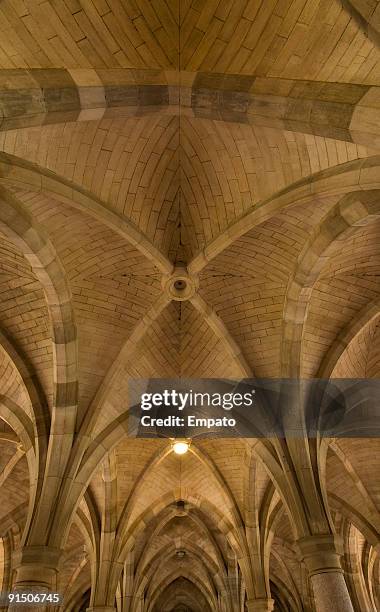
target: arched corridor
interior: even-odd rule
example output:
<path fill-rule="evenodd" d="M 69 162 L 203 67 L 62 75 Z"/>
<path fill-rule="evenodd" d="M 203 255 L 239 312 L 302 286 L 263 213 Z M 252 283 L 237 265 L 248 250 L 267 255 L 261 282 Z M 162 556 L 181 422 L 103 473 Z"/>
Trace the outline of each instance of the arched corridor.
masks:
<path fill-rule="evenodd" d="M 18 592 L 59 593 L 62 601 L 26 606 L 38 612 L 53 610 L 72 612 L 380 612 L 380 441 L 378 437 L 296 437 L 288 435 L 259 438 L 196 436 L 181 456 L 168 438 L 142 439 L 129 436 L 128 405 L 131 379 L 379 379 L 380 373 L 380 4 L 372 0 L 3 0 L 0 4 L 0 588 L 0 610 L 26 610 L 5 595 Z"/>

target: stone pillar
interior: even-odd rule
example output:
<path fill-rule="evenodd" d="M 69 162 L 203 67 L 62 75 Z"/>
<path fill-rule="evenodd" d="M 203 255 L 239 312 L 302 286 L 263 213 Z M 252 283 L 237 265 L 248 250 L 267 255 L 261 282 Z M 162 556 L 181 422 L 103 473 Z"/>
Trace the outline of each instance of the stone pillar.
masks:
<path fill-rule="evenodd" d="M 301 558 L 304 562 L 308 570 L 314 596 L 316 609 L 321 612 L 354 612 L 348 589 L 345 581 L 340 559 L 343 553 L 343 547 L 341 537 L 330 535 L 317 535 L 303 538 L 297 542 L 301 554 Z"/>
<path fill-rule="evenodd" d="M 253 599 L 247 600 L 247 612 L 272 612 L 274 605 L 274 600 L 265 598 L 261 598 L 259 599 Z"/>
<path fill-rule="evenodd" d="M 135 609 L 134 608 L 133 612 L 143 612 L 144 608 L 144 596 L 142 593 L 141 595 L 136 602 Z"/>
<path fill-rule="evenodd" d="M 121 604 L 120 608 L 122 612 L 129 612 L 131 611 L 132 599 L 133 599 L 131 595 L 123 595 L 120 600 Z"/>
<path fill-rule="evenodd" d="M 15 580 L 12 588 L 13 592 L 38 593 L 57 593 L 57 579 L 60 559 L 62 551 L 55 548 L 44 546 L 27 546 L 14 552 L 13 557 L 13 568 L 15 571 Z M 35 612 L 43 611 L 47 609 L 52 610 L 58 607 L 51 604 L 32 607 Z M 19 609 L 25 611 L 25 603 L 21 608 L 20 604 L 15 603 L 8 606 L 10 610 L 15 611 Z"/>

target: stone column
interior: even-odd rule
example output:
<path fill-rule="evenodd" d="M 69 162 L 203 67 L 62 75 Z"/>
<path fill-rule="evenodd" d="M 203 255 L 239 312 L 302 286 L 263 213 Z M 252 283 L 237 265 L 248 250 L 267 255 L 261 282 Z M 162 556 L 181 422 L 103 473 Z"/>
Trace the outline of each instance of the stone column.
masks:
<path fill-rule="evenodd" d="M 265 598 L 261 598 L 259 599 L 253 599 L 247 600 L 247 612 L 272 612 L 274 605 L 274 600 Z"/>
<path fill-rule="evenodd" d="M 303 538 L 297 542 L 301 554 L 301 558 L 304 562 L 308 570 L 314 596 L 316 608 L 319 612 L 350 612 L 354 612 L 348 589 L 345 581 L 340 559 L 343 553 L 343 546 L 341 538 L 331 535 L 317 535 Z"/>
<path fill-rule="evenodd" d="M 132 612 L 143 612 L 144 608 L 144 596 L 142 593 L 141 595 L 137 602 L 136 608 L 137 609 Z"/>
<path fill-rule="evenodd" d="M 13 557 L 13 568 L 16 573 L 14 583 L 12 588 L 13 592 L 38 593 L 57 593 L 57 580 L 59 563 L 62 551 L 58 549 L 45 546 L 27 546 L 14 552 Z M 34 612 L 43 611 L 47 609 L 52 610 L 57 608 L 52 603 L 39 606 L 33 606 Z M 20 604 L 15 603 L 9 605 L 9 609 L 15 611 L 19 609 L 25 611 L 25 603 L 21 608 Z"/>
<path fill-rule="evenodd" d="M 122 612 L 130 612 L 131 610 L 132 600 L 132 596 L 130 595 L 125 595 L 123 596 L 122 596 L 120 601 L 121 603 L 121 608 Z"/>

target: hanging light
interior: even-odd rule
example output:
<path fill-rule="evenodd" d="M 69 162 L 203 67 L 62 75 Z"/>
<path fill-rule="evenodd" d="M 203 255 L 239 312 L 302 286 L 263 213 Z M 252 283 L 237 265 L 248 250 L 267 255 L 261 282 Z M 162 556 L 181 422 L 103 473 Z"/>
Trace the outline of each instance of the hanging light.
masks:
<path fill-rule="evenodd" d="M 177 552 L 175 553 L 177 558 L 182 559 L 185 557 L 186 553 L 186 551 L 184 550 L 180 549 L 175 551 Z"/>
<path fill-rule="evenodd" d="M 174 442 L 172 447 L 174 452 L 179 455 L 182 455 L 188 452 L 189 448 L 189 443 L 185 441 L 178 441 Z"/>

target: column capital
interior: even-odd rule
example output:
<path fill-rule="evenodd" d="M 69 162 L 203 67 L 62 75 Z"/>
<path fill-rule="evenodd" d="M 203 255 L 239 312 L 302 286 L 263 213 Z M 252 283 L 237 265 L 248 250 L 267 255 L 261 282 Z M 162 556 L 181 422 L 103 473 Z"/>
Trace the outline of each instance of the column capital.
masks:
<path fill-rule="evenodd" d="M 51 589 L 54 585 L 59 568 L 59 564 L 63 550 L 51 547 L 34 545 L 36 546 L 26 546 L 15 551 L 12 557 L 13 567 L 16 571 L 15 589 L 20 589 L 34 586 L 35 585 L 40 588 Z"/>
<path fill-rule="evenodd" d="M 247 608 L 248 612 L 272 612 L 274 605 L 274 600 L 266 598 L 259 598 L 257 599 L 251 599 L 247 600 Z"/>
<path fill-rule="evenodd" d="M 26 546 L 14 551 L 13 556 L 13 563 L 15 570 L 22 565 L 38 564 L 56 570 L 58 569 L 59 563 L 63 550 L 51 547 L 39 545 L 32 546 Z"/>
<path fill-rule="evenodd" d="M 343 572 L 340 559 L 343 554 L 343 541 L 340 536 L 332 534 L 326 534 L 324 535 L 317 535 L 304 537 L 297 541 L 297 546 L 301 559 L 306 565 L 310 575 L 332 572 Z"/>

